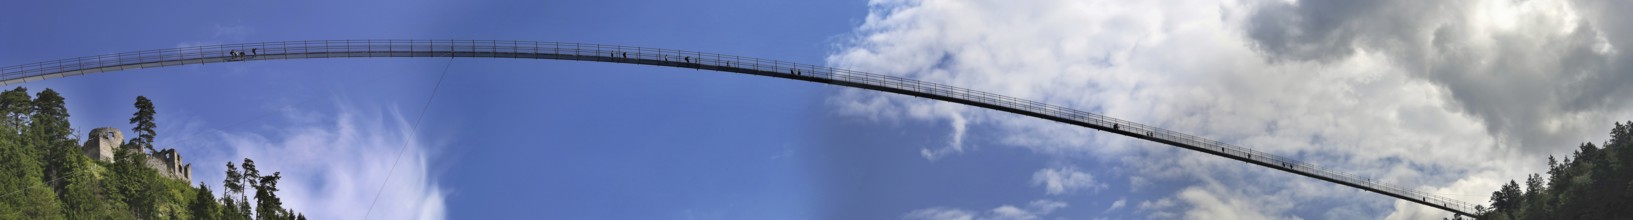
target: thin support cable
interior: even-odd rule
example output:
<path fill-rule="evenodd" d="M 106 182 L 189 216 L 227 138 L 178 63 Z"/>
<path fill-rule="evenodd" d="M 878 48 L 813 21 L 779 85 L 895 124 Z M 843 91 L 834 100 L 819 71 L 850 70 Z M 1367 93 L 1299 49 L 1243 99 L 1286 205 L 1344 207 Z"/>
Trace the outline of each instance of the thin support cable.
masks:
<path fill-rule="evenodd" d="M 418 134 L 418 128 L 422 127 L 424 117 L 429 106 L 434 99 L 440 87 L 440 85 L 445 78 L 448 70 L 451 66 L 451 64 L 454 59 L 450 57 L 432 90 L 431 94 L 423 105 L 421 110 L 416 118 L 415 124 L 411 125 L 412 134 Z M 365 214 L 364 220 L 372 214 L 372 209 L 377 202 L 383 192 L 384 188 L 389 182 L 400 159 L 412 142 L 412 141 L 404 143 L 403 147 L 400 148 L 399 153 L 394 159 L 391 167 L 388 171 L 386 178 L 382 183 Z"/>

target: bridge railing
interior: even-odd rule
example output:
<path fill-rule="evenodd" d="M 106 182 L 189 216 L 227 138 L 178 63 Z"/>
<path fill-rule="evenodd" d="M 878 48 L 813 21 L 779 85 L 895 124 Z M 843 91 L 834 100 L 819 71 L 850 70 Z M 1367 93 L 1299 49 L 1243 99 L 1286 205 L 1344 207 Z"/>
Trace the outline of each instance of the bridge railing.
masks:
<path fill-rule="evenodd" d="M 691 51 L 612 45 L 556 42 L 471 40 L 321 40 L 231 44 L 170 48 L 91 56 L 0 67 L 0 84 L 9 84 L 60 77 L 111 71 L 181 65 L 240 61 L 348 57 L 480 57 L 576 60 L 674 66 L 748 73 L 900 90 L 910 95 L 918 94 L 944 97 L 1033 113 L 1121 132 L 1134 137 L 1174 143 L 1187 146 L 1192 149 L 1231 157 L 1265 166 L 1309 175 L 1382 193 L 1464 214 L 1473 213 L 1474 205 L 1404 187 L 1383 183 L 1358 175 L 1323 168 L 1293 159 L 1192 135 L 1079 110 L 971 89 L 892 76 L 768 59 Z"/>

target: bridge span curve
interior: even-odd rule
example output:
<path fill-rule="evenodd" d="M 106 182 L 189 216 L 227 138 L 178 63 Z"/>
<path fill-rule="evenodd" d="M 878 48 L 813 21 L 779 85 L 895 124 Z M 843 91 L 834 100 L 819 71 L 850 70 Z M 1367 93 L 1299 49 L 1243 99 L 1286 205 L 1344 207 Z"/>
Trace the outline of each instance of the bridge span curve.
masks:
<path fill-rule="evenodd" d="M 547 59 L 635 64 L 719 71 L 781 78 L 844 86 L 934 99 L 1007 112 L 1075 125 L 1192 150 L 1373 192 L 1471 217 L 1477 211 L 1473 204 L 1404 187 L 1378 182 L 1357 175 L 1321 168 L 1308 163 L 1204 138 L 1079 110 L 975 90 L 916 80 L 815 65 L 731 55 L 690 51 L 612 45 L 554 42 L 480 40 L 316 40 L 229 44 L 172 48 L 90 56 L 0 67 L 0 86 L 94 73 L 195 64 L 294 59 L 370 57 L 442 57 Z"/>

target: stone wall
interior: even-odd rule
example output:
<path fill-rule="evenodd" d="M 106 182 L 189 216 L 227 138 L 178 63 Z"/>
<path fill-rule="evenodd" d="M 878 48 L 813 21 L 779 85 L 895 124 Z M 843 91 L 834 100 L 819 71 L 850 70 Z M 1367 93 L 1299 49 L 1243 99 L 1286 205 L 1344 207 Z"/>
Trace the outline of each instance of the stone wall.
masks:
<path fill-rule="evenodd" d="M 86 142 L 82 148 L 88 156 L 99 161 L 114 162 L 114 150 L 128 150 L 134 153 L 141 153 L 143 149 L 121 149 L 124 143 L 124 137 L 119 129 L 110 127 L 95 128 L 88 136 Z M 184 163 L 179 153 L 174 149 L 164 149 L 152 155 L 148 155 L 146 166 L 157 171 L 160 175 L 168 178 L 191 182 L 191 173 L 190 164 Z"/>
<path fill-rule="evenodd" d="M 87 156 L 98 160 L 112 162 L 114 159 L 114 150 L 119 148 L 124 142 L 124 137 L 119 129 L 110 127 L 95 128 L 88 135 L 87 140 L 82 148 Z"/>
<path fill-rule="evenodd" d="M 175 149 L 167 149 L 159 151 L 156 155 L 149 155 L 146 162 L 147 166 L 154 169 L 163 176 L 174 179 L 182 180 L 187 182 L 191 182 L 191 173 L 190 164 L 183 163 L 181 157 Z"/>

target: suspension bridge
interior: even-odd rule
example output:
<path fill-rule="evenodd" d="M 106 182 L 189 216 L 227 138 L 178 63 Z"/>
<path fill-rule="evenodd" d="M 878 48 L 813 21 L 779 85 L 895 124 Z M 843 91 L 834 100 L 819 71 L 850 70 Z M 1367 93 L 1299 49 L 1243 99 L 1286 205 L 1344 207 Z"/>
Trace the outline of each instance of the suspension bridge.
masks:
<path fill-rule="evenodd" d="M 1473 204 L 1405 187 L 1380 182 L 1357 175 L 1319 167 L 1312 164 L 1243 147 L 1165 129 L 1059 106 L 980 91 L 911 79 L 798 63 L 749 57 L 692 51 L 612 45 L 556 42 L 484 40 L 315 40 L 229 44 L 171 48 L 80 57 L 0 67 L 0 86 L 96 73 L 196 64 L 299 59 L 389 57 L 499 58 L 565 60 L 633 64 L 696 69 L 764 76 L 836 85 L 926 98 L 1007 112 L 1075 125 L 1201 152 L 1360 189 L 1472 217 L 1477 210 Z"/>

